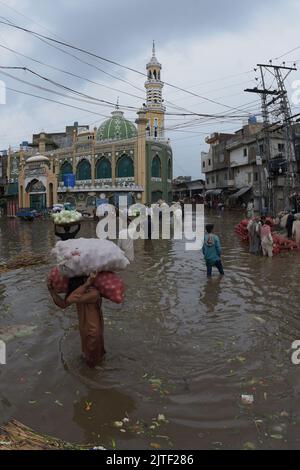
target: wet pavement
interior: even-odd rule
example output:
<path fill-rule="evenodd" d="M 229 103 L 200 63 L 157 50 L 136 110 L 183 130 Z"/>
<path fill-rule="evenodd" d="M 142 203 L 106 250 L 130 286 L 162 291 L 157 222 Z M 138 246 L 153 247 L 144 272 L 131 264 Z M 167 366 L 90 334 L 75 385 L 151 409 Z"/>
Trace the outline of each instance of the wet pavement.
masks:
<path fill-rule="evenodd" d="M 291 364 L 292 342 L 300 339 L 300 312 L 299 269 L 300 253 L 283 254 L 271 260 L 251 256 L 233 233 L 241 214 L 209 214 L 206 222 L 213 222 L 222 242 L 224 253 L 223 259 L 226 276 L 220 279 L 216 271 L 212 280 L 208 281 L 201 253 L 185 251 L 184 241 L 136 242 L 136 260 L 122 276 L 127 286 L 126 303 L 122 307 L 103 300 L 107 357 L 99 370 L 91 371 L 80 361 L 80 346 L 76 312 L 72 307 L 62 312 L 52 303 L 44 281 L 51 264 L 4 273 L 0 278 L 0 326 L 15 325 L 37 326 L 30 335 L 8 341 L 7 366 L 0 366 L 0 423 L 13 417 L 36 430 L 68 441 L 120 449 L 244 449 L 300 448 L 300 367 Z M 0 223 L 0 263 L 23 252 L 49 253 L 55 242 L 52 223 L 45 221 L 25 222 L 1 218 Z M 85 222 L 81 234 L 89 238 L 95 235 L 95 222 Z M 244 405 L 241 395 L 254 395 L 254 405 Z"/>

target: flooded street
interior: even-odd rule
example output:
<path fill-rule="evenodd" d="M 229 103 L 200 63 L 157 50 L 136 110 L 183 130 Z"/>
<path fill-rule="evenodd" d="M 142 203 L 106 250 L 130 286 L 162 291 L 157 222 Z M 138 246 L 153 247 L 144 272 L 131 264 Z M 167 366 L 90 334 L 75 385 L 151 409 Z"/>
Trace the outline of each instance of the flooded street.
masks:
<path fill-rule="evenodd" d="M 125 305 L 118 306 L 104 300 L 105 336 L 107 355 L 101 369 L 92 372 L 80 361 L 80 346 L 76 312 L 73 307 L 62 312 L 52 303 L 44 280 L 52 264 L 23 269 L 2 274 L 0 280 L 0 325 L 22 325 L 37 326 L 31 335 L 8 341 L 7 366 L 0 366 L 0 423 L 13 417 L 37 431 L 72 442 L 85 443 L 120 449 L 176 448 L 181 449 L 248 449 L 300 448 L 300 367 L 291 363 L 291 344 L 300 338 L 300 313 L 299 268 L 300 254 L 283 254 L 271 260 L 250 256 L 234 233 L 234 226 L 241 218 L 240 214 L 208 215 L 207 222 L 215 223 L 215 231 L 221 238 L 226 276 L 220 279 L 215 270 L 213 280 L 207 281 L 202 253 L 185 251 L 184 241 L 136 242 L 136 260 L 122 276 L 127 288 Z M 0 261 L 8 260 L 23 252 L 48 253 L 56 242 L 51 222 L 39 221 L 29 223 L 2 218 L 0 222 Z M 95 233 L 95 222 L 85 222 L 80 236 L 93 237 Z M 250 406 L 243 404 L 241 395 L 254 395 L 254 404 Z M 121 430 L 114 423 L 129 418 Z M 159 415 L 166 417 L 156 424 L 152 421 Z"/>

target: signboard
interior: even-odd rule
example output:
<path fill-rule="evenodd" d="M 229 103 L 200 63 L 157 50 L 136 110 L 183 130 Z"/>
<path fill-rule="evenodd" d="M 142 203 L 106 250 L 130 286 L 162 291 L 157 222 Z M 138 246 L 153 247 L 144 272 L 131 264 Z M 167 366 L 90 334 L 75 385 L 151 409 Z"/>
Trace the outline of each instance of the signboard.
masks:
<path fill-rule="evenodd" d="M 71 173 L 72 174 L 67 174 L 63 175 L 63 178 L 64 186 L 68 188 L 70 187 L 73 188 L 75 187 L 75 175 Z"/>
<path fill-rule="evenodd" d="M 43 176 L 47 174 L 47 171 L 45 167 L 41 167 L 37 168 L 38 167 L 32 167 L 34 168 L 29 168 L 25 170 L 25 177 L 27 178 Z"/>

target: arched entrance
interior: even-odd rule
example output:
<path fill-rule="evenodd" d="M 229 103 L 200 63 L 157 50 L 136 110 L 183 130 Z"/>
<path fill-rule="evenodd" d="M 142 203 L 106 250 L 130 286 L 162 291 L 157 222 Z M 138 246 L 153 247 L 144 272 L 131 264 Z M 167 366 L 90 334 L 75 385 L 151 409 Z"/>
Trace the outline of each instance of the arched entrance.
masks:
<path fill-rule="evenodd" d="M 36 179 L 34 179 L 28 184 L 26 188 L 26 192 L 29 194 L 30 208 L 30 209 L 34 210 L 41 211 L 47 208 L 46 192 L 46 188 L 42 182 Z"/>

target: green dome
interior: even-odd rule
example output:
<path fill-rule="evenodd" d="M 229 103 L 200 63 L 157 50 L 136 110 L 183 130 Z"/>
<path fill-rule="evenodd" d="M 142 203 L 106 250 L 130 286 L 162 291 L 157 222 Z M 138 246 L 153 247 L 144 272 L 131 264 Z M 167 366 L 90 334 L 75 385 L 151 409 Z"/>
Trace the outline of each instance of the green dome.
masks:
<path fill-rule="evenodd" d="M 137 136 L 137 130 L 134 124 L 124 118 L 124 112 L 117 110 L 112 113 L 112 117 L 102 123 L 97 132 L 97 141 L 118 140 L 129 139 Z"/>

